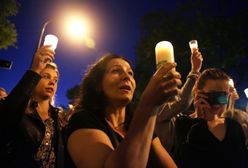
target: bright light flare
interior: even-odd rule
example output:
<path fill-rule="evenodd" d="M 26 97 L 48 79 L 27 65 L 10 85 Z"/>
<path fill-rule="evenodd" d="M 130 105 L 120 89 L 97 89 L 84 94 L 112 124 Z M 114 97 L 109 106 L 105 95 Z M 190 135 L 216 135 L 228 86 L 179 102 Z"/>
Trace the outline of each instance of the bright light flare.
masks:
<path fill-rule="evenodd" d="M 88 36 L 88 32 L 89 32 L 87 23 L 77 18 L 70 18 L 67 22 L 67 30 L 70 35 L 71 36 L 79 38 L 83 38 L 87 36 Z"/>
<path fill-rule="evenodd" d="M 92 30 L 90 22 L 84 17 L 77 15 L 70 15 L 70 17 L 66 18 L 65 23 L 66 24 L 65 26 L 67 33 L 67 37 L 68 37 L 74 41 L 74 43 L 77 42 L 84 42 L 87 47 L 91 48 L 95 48 L 95 41 L 90 36 Z"/>

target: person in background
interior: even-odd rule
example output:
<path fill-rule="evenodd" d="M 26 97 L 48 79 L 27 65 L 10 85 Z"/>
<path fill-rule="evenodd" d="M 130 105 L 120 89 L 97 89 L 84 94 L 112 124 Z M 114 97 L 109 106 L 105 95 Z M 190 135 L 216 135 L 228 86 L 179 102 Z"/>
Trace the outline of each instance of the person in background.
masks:
<path fill-rule="evenodd" d="M 192 124 L 185 137 L 185 141 L 181 147 L 181 151 L 180 155 L 179 164 L 181 168 L 187 167 L 194 168 L 198 167 L 205 168 L 214 167 L 237 168 L 235 167 L 243 168 L 247 167 L 247 157 L 244 132 L 238 122 L 230 118 L 224 118 L 219 116 L 227 110 L 228 98 L 230 92 L 229 77 L 226 73 L 219 69 L 213 68 L 208 69 L 204 70 L 196 82 L 194 89 L 194 105 L 197 116 L 195 119 L 189 118 L 189 120 L 193 120 Z"/>
<path fill-rule="evenodd" d="M 247 149 L 248 147 L 248 114 L 244 111 L 240 109 L 234 108 L 236 109 L 231 110 L 227 110 L 227 111 L 223 113 L 223 116 L 228 118 L 228 117 L 233 119 L 235 120 L 242 126 L 246 139 L 245 144 L 246 142 Z"/>
<path fill-rule="evenodd" d="M 2 99 L 6 97 L 8 96 L 6 95 L 8 95 L 6 90 L 2 87 L 0 87 L 0 99 Z"/>
<path fill-rule="evenodd" d="M 240 98 L 238 93 L 235 87 L 234 86 L 230 86 L 230 90 L 229 101 L 227 109 L 229 111 L 233 111 L 235 108 L 235 102 Z"/>
<path fill-rule="evenodd" d="M 1 139 L 0 148 L 0 163 L 1 167 L 15 168 L 19 167 L 32 168 L 48 168 L 63 167 L 63 143 L 60 124 L 58 118 L 58 109 L 52 105 L 53 99 L 57 89 L 59 74 L 56 64 L 50 61 L 54 60 L 54 52 L 49 49 L 50 46 L 43 46 L 37 50 L 33 58 L 32 64 L 29 70 L 27 71 L 19 82 L 5 99 L 0 102 L 1 117 L 0 120 L 0 135 Z"/>
<path fill-rule="evenodd" d="M 228 104 L 227 111 L 226 111 L 222 114 L 220 114 L 224 117 L 228 117 L 231 118 L 235 120 L 242 126 L 246 139 L 246 146 L 248 146 L 248 114 L 244 111 L 240 109 L 235 108 L 235 102 L 240 98 L 238 93 L 237 92 L 236 88 L 234 87 L 234 83 L 232 79 L 231 78 L 229 82 L 230 86 L 230 91 Z"/>
<path fill-rule="evenodd" d="M 181 89 L 181 91 L 180 100 L 174 103 L 169 107 L 170 106 L 165 106 L 164 111 L 163 110 L 159 116 L 158 116 L 155 129 L 155 132 L 160 139 L 160 140 L 162 144 L 172 156 L 175 151 L 174 147 L 175 139 L 175 122 L 178 114 L 183 113 L 187 112 L 186 111 L 190 106 L 192 104 L 193 98 L 192 90 L 196 80 L 199 77 L 203 59 L 201 54 L 198 49 L 193 49 L 193 52 L 191 56 L 191 70 L 187 77 L 187 79 L 184 85 Z"/>
<path fill-rule="evenodd" d="M 153 135 L 157 116 L 156 108 L 172 96 L 178 94 L 178 86 L 181 84 L 180 75 L 177 71 L 169 71 L 177 66 L 175 63 L 167 63 L 157 70 L 150 80 L 142 95 L 139 103 L 134 112 L 131 114 L 128 107 L 132 100 L 136 85 L 132 68 L 126 59 L 118 55 L 112 54 L 108 54 L 100 59 L 94 64 L 93 64 L 85 75 L 81 84 L 80 95 L 78 102 L 75 108 L 76 112 L 71 117 L 68 126 L 68 138 L 67 147 L 69 155 L 72 160 L 75 167 L 96 168 L 109 167 L 107 168 L 118 167 L 132 168 L 137 167 L 142 168 L 151 166 L 150 163 L 152 162 L 149 154 L 153 152 L 158 165 L 165 167 L 176 167 L 175 163 L 161 144 L 159 138 Z M 130 123 L 129 116 L 133 116 Z"/>

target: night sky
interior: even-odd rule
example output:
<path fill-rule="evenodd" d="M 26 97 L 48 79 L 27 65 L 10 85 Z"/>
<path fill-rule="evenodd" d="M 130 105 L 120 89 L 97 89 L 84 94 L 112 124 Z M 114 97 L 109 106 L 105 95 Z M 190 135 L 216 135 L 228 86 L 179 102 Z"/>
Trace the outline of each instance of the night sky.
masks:
<path fill-rule="evenodd" d="M 141 18 L 147 13 L 154 11 L 163 9 L 169 12 L 176 7 L 175 1 L 155 0 L 91 0 L 79 1 L 76 3 L 71 3 L 74 1 L 52 0 L 17 0 L 20 4 L 18 15 L 10 18 L 11 21 L 16 25 L 17 33 L 18 34 L 16 48 L 10 47 L 6 50 L 0 50 L 0 59 L 4 59 L 13 61 L 13 67 L 9 70 L 0 68 L 0 86 L 5 88 L 9 93 L 29 67 L 32 59 L 43 23 L 48 20 L 53 18 L 57 18 L 64 12 L 65 8 L 73 8 L 88 16 L 92 24 L 91 36 L 95 41 L 96 45 L 95 49 L 87 48 L 84 43 L 75 44 L 61 35 L 61 26 L 53 24 L 48 25 L 45 34 L 52 33 L 58 36 L 59 38 L 58 46 L 56 50 L 55 61 L 58 65 L 61 74 L 58 86 L 56 100 L 56 104 L 67 106 L 68 101 L 65 95 L 67 90 L 79 83 L 87 67 L 103 54 L 107 52 L 111 52 L 122 55 L 131 60 L 132 63 L 135 64 L 135 49 L 139 36 L 139 23 Z"/>
<path fill-rule="evenodd" d="M 68 101 L 65 95 L 67 90 L 79 83 L 87 67 L 103 54 L 109 52 L 120 54 L 131 60 L 134 65 L 135 61 L 135 56 L 134 52 L 139 35 L 139 22 L 144 14 L 151 11 L 164 9 L 170 11 L 175 7 L 175 4 L 162 1 L 155 0 L 133 1 L 129 0 L 125 1 L 109 0 L 100 0 L 78 1 L 76 4 L 74 1 L 50 0 L 40 0 L 36 1 L 30 0 L 18 0 L 20 7 L 17 15 L 10 18 L 11 21 L 16 25 L 17 33 L 18 34 L 16 48 L 10 47 L 6 50 L 0 50 L 0 58 L 13 61 L 12 67 L 10 70 L 0 69 L 1 78 L 0 82 L 0 86 L 5 88 L 9 93 L 29 67 L 38 40 L 42 25 L 48 20 L 60 17 L 57 15 L 63 14 L 63 10 L 69 8 L 73 8 L 80 11 L 88 16 L 92 24 L 92 28 L 91 35 L 94 40 L 96 45 L 95 49 L 87 48 L 84 43 L 75 44 L 65 38 L 59 36 L 58 32 L 62 31 L 61 27 L 57 27 L 53 24 L 48 24 L 45 34 L 51 33 L 57 35 L 59 38 L 58 46 L 56 50 L 55 61 L 58 65 L 61 76 L 59 82 L 56 99 L 56 104 L 67 106 Z"/>

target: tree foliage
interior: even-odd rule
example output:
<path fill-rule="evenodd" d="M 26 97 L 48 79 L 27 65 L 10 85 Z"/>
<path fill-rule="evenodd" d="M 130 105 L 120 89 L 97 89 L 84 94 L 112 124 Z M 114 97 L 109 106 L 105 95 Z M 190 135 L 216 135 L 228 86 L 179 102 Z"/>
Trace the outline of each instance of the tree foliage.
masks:
<path fill-rule="evenodd" d="M 15 25 L 9 20 L 7 19 L 11 16 L 13 16 L 17 14 L 18 10 L 18 4 L 16 0 L 1 0 L 0 3 L 0 42 L 0 49 L 7 49 L 8 46 L 15 46 L 15 44 L 17 40 L 17 35 Z"/>
<path fill-rule="evenodd" d="M 79 85 L 75 85 L 75 86 L 67 90 L 66 95 L 67 98 L 72 102 L 78 97 L 79 91 L 80 86 Z"/>
<path fill-rule="evenodd" d="M 190 50 L 187 42 L 193 39 L 198 40 L 199 48 L 204 57 L 203 68 L 210 67 L 218 67 L 226 70 L 235 69 L 248 52 L 248 24 L 247 20 L 248 2 L 240 0 L 234 1 L 235 5 L 230 4 L 225 1 L 220 0 L 216 1 L 196 0 L 184 0 L 179 2 L 177 7 L 173 12 L 162 11 L 158 11 L 150 13 L 144 16 L 140 23 L 141 34 L 140 35 L 140 39 L 137 45 L 136 52 L 137 59 L 136 64 L 135 71 L 137 82 L 137 97 L 139 97 L 155 69 L 155 45 L 160 41 L 166 40 L 171 42 L 174 47 L 175 59 L 178 65 L 177 69 L 184 77 L 190 70 Z M 240 76 L 244 70 L 239 68 Z"/>

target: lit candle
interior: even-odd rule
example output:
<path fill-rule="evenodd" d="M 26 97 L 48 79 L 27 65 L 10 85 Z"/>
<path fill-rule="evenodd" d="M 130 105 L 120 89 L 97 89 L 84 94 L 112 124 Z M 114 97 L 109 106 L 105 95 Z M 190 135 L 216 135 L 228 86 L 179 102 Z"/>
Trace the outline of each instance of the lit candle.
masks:
<path fill-rule="evenodd" d="M 174 54 L 173 45 L 168 41 L 162 41 L 158 43 L 157 43 L 155 48 L 156 58 L 156 65 L 158 69 L 162 64 L 163 64 L 167 62 L 174 62 Z"/>
<path fill-rule="evenodd" d="M 56 48 L 58 43 L 58 39 L 55 35 L 49 34 L 45 36 L 44 44 L 42 45 L 51 45 L 50 50 L 51 48 L 54 52 Z"/>
<path fill-rule="evenodd" d="M 191 51 L 192 53 L 194 48 L 197 49 L 198 49 L 198 44 L 197 40 L 191 40 L 190 42 L 189 40 L 189 45 L 191 49 Z"/>

